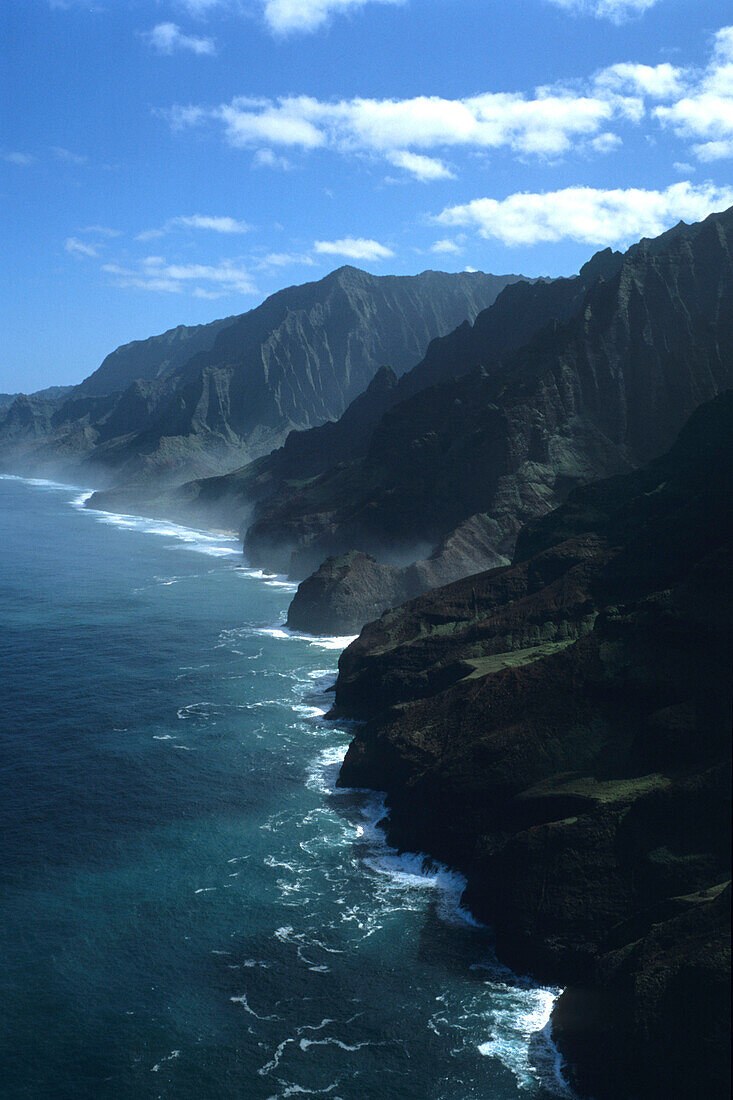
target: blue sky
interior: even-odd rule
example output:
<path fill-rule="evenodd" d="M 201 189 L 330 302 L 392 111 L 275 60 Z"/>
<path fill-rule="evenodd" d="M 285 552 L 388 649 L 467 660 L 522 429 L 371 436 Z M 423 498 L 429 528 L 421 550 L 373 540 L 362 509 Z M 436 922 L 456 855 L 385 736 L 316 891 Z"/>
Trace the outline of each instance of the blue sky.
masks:
<path fill-rule="evenodd" d="M 3 0 L 0 29 L 4 55 L 0 147 L 4 284 L 0 392 L 80 381 L 115 345 L 168 329 L 245 311 L 282 286 L 319 278 L 344 262 L 381 274 L 474 268 L 497 273 L 570 274 L 599 247 L 618 246 L 733 204 L 733 10 L 719 0 L 98 0 Z"/>

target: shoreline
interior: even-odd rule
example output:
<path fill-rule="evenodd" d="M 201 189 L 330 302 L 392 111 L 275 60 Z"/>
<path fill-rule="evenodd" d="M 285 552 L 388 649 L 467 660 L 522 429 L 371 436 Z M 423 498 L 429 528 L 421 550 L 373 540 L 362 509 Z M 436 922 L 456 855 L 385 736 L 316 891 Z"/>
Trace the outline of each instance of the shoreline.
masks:
<path fill-rule="evenodd" d="M 390 810 L 385 806 L 386 792 L 370 788 L 338 787 L 338 779 L 348 746 L 338 746 L 338 760 L 335 745 L 324 751 L 330 758 L 326 760 L 313 759 L 306 784 L 316 781 L 318 790 L 330 798 L 363 796 L 365 804 L 358 809 L 366 835 L 371 837 L 376 849 L 367 865 L 397 882 L 407 884 L 418 891 L 428 889 L 434 892 L 436 912 L 443 921 L 450 925 L 489 932 L 489 928 L 463 901 L 469 883 L 465 873 L 459 867 L 424 850 L 404 848 L 394 844 L 390 836 Z M 532 1032 L 546 1047 L 548 1064 L 552 1064 L 552 1079 L 535 1077 L 537 1085 L 558 1097 L 577 1097 L 564 1073 L 566 1063 L 552 1037 L 552 1013 L 562 991 L 521 972 L 508 969 L 498 956 L 494 955 L 497 965 L 511 973 L 510 986 L 534 992 L 547 1010 L 541 1021 L 536 1014 L 533 1019 L 542 1025 Z M 76 510 L 114 519 L 169 525 L 170 531 L 155 530 L 148 532 L 176 537 L 186 533 L 242 543 L 237 534 L 214 528 L 193 528 L 167 518 L 146 516 L 132 513 L 113 513 L 85 506 L 93 490 L 51 480 L 14 475 L 0 476 L 38 487 L 78 492 L 78 496 L 69 502 Z M 337 637 L 312 635 L 288 629 L 284 622 L 259 631 L 272 637 L 306 642 L 321 649 L 341 652 L 356 636 Z M 248 568 L 243 561 L 235 569 L 243 569 L 254 579 L 261 579 L 265 584 L 291 588 L 297 587 L 277 574 Z M 332 728 L 340 721 L 352 725 L 348 717 L 328 718 L 328 712 L 319 709 L 319 713 L 310 715 L 314 720 L 322 721 Z M 479 1049 L 483 1056 L 496 1056 L 492 1047 L 493 1039 L 488 1038 Z M 335 680 L 323 689 L 323 704 L 335 685 Z M 310 706 L 311 696 L 304 690 L 299 703 Z M 334 771 L 330 783 L 326 778 L 327 771 Z M 354 738 L 349 730 L 349 745 Z"/>

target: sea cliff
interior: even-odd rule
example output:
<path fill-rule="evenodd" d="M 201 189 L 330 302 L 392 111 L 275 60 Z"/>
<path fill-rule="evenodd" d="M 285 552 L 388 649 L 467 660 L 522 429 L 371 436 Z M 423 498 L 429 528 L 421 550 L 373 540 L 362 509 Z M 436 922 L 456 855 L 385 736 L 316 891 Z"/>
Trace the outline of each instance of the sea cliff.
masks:
<path fill-rule="evenodd" d="M 728 1096 L 730 836 L 731 597 L 733 395 L 729 391 L 696 411 L 670 452 L 638 470 L 574 491 L 564 506 L 522 529 L 513 563 L 430 592 L 369 624 L 341 657 L 334 712 L 363 719 L 342 767 L 340 784 L 387 791 L 390 841 L 401 849 L 424 850 L 461 868 L 468 875 L 467 903 L 496 928 L 499 955 L 511 964 L 568 986 L 553 1015 L 555 1034 L 580 1090 L 600 1098 Z"/>

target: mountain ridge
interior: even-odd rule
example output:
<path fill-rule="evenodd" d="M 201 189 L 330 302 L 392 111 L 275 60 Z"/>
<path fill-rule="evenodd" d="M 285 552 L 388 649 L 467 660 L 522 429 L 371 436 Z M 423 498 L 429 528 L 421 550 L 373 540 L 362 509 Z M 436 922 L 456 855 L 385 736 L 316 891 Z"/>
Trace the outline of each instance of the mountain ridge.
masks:
<path fill-rule="evenodd" d="M 315 282 L 284 288 L 247 313 L 189 329 L 184 326 L 119 348 L 66 398 L 50 403 L 31 397 L 14 411 L 12 404 L 0 425 L 0 454 L 6 463 L 35 472 L 57 465 L 107 483 L 167 483 L 186 480 L 198 472 L 216 474 L 272 450 L 293 427 L 308 427 L 339 416 L 349 402 L 363 390 L 381 365 L 390 360 L 399 374 L 419 359 L 433 336 L 452 330 L 463 318 L 475 316 L 508 283 L 521 277 L 429 271 L 415 276 L 375 276 L 346 265 Z"/>
<path fill-rule="evenodd" d="M 509 560 L 521 524 L 559 504 L 573 485 L 633 468 L 662 452 L 694 408 L 733 382 L 733 210 L 664 236 L 665 241 L 631 247 L 611 278 L 599 277 L 567 322 L 554 319 L 534 333 L 526 344 L 496 363 L 422 391 L 389 409 L 374 430 L 366 455 L 350 466 L 329 471 L 297 493 L 279 495 L 259 505 L 246 534 L 245 551 L 255 565 L 269 563 L 300 578 L 326 559 L 359 550 L 380 562 L 381 583 L 387 566 L 392 568 L 389 590 L 405 600 L 432 586 Z M 315 604 L 298 593 L 290 615 L 291 625 L 305 630 Z M 474 551 L 467 555 L 444 552 L 446 546 L 468 522 Z M 345 603 L 341 598 L 350 576 L 339 569 L 339 585 L 333 590 L 343 628 Z M 475 330 L 513 293 L 511 287 L 476 321 Z M 364 623 L 356 598 L 350 628 Z M 359 559 L 361 589 L 369 588 L 364 560 Z M 528 293 L 541 295 L 546 289 L 535 284 Z M 320 577 L 321 602 L 329 596 Z M 320 614 L 320 629 L 326 629 L 328 615 Z M 410 547 L 424 547 L 422 557 Z"/>

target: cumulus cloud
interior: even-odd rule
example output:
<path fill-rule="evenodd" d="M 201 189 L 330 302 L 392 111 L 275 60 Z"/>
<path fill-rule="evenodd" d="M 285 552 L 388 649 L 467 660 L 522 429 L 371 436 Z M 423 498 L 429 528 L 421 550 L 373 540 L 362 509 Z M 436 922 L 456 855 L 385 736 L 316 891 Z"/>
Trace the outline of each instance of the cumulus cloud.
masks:
<path fill-rule="evenodd" d="M 454 101 L 435 96 L 420 96 L 404 100 L 354 98 L 331 103 L 307 96 L 285 97 L 275 100 L 238 97 L 227 104 L 209 109 L 196 106 L 174 108 L 168 115 L 174 129 L 195 125 L 207 120 L 223 124 L 226 141 L 234 147 L 259 147 L 257 157 L 267 157 L 261 147 L 295 148 L 305 152 L 329 147 L 346 154 L 365 153 L 382 156 L 421 179 L 448 179 L 452 173 L 441 160 L 427 154 L 441 148 L 471 147 L 484 150 L 505 147 L 522 156 L 557 157 L 577 143 L 594 137 L 612 121 L 621 118 L 638 119 L 644 108 L 638 97 L 618 96 L 605 89 L 603 95 L 579 94 L 565 90 L 539 89 L 532 98 L 519 93 L 488 93 Z"/>
<path fill-rule="evenodd" d="M 299 265 L 312 266 L 314 262 L 310 255 L 301 253 L 278 253 L 272 252 L 263 257 L 257 265 L 262 268 L 268 268 L 273 267 L 278 268 L 293 265 Z"/>
<path fill-rule="evenodd" d="M 662 125 L 690 143 L 700 161 L 729 156 L 733 139 L 733 27 L 724 27 L 715 34 L 711 59 L 704 69 L 678 67 L 666 62 L 654 66 L 630 61 L 618 62 L 583 80 L 523 92 L 489 91 L 455 100 L 425 94 L 405 99 L 352 98 L 329 102 L 305 95 L 270 98 L 237 97 L 219 106 L 176 106 L 165 113 L 175 130 L 207 123 L 221 128 L 225 139 L 232 147 L 252 149 L 254 167 L 291 167 L 290 155 L 329 150 L 351 157 L 380 158 L 422 181 L 451 179 L 455 169 L 443 159 L 461 148 L 475 152 L 505 151 L 521 158 L 557 159 L 573 151 L 584 155 L 609 153 L 621 144 L 619 129 L 625 124 Z"/>
<path fill-rule="evenodd" d="M 455 175 L 441 160 L 424 155 L 402 150 L 389 154 L 388 160 L 395 166 L 403 169 L 419 180 L 428 181 L 443 179 L 455 179 Z"/>
<path fill-rule="evenodd" d="M 662 125 L 670 128 L 680 137 L 693 141 L 693 151 L 701 161 L 710 161 L 733 156 L 733 25 L 720 29 L 715 35 L 711 62 L 697 80 L 691 80 L 685 95 L 669 106 L 658 106 L 654 113 Z"/>
<path fill-rule="evenodd" d="M 171 293 L 179 293 L 188 288 L 195 297 L 219 297 L 234 293 L 246 295 L 258 294 L 257 289 L 248 270 L 235 261 L 225 260 L 216 265 L 191 263 L 187 264 L 168 263 L 163 256 L 148 256 L 135 268 L 126 268 L 112 263 L 103 265 L 101 270 L 114 277 L 117 286 Z"/>
<path fill-rule="evenodd" d="M 465 227 L 475 230 L 483 237 L 497 239 L 510 246 L 525 245 L 569 239 L 596 245 L 624 244 L 640 237 L 658 235 L 681 219 L 694 222 L 733 204 L 733 187 L 717 187 L 710 183 L 697 186 L 682 181 L 662 191 L 631 188 L 607 190 L 582 187 L 573 187 L 546 193 L 515 193 L 502 200 L 481 198 L 465 204 L 447 208 L 434 219 L 438 224 Z"/>
<path fill-rule="evenodd" d="M 79 256 L 94 257 L 98 255 L 98 251 L 97 247 L 82 241 L 75 237 L 68 237 L 65 241 L 64 247 L 69 254 Z"/>
<path fill-rule="evenodd" d="M 176 23 L 169 22 L 158 23 L 151 31 L 142 35 L 152 49 L 161 54 L 168 55 L 180 50 L 186 50 L 198 55 L 213 55 L 217 50 L 213 39 L 209 37 L 201 37 L 184 34 Z"/>
<path fill-rule="evenodd" d="M 279 154 L 275 154 L 271 149 L 259 149 L 255 154 L 253 160 L 253 167 L 258 168 L 272 168 L 286 171 L 292 168 L 291 162 L 285 157 Z"/>
<path fill-rule="evenodd" d="M 590 141 L 591 148 L 597 153 L 602 154 L 610 153 L 622 145 L 622 141 L 619 136 L 610 132 L 605 132 Z"/>
<path fill-rule="evenodd" d="M 449 238 L 445 238 L 437 241 L 431 246 L 431 252 L 438 254 L 457 254 L 463 251 L 462 247 L 455 241 Z"/>
<path fill-rule="evenodd" d="M 314 246 L 315 253 L 337 256 L 355 260 L 368 261 L 375 261 L 385 259 L 394 256 L 394 252 L 390 249 L 376 241 L 371 239 L 349 237 L 332 241 L 315 241 Z"/>
<path fill-rule="evenodd" d="M 397 4 L 404 0 L 263 0 L 264 17 L 270 29 L 279 34 L 286 34 L 294 32 L 311 32 L 322 26 L 333 15 L 339 13 L 352 12 L 363 7 L 368 3 Z"/>
<path fill-rule="evenodd" d="M 684 70 L 665 63 L 655 66 L 633 63 L 617 63 L 603 70 L 595 77 L 596 88 L 600 90 L 608 89 L 614 92 L 647 96 L 659 99 L 671 98 L 683 92 Z"/>
<path fill-rule="evenodd" d="M 168 219 L 163 227 L 143 231 L 136 236 L 137 241 L 143 241 L 159 239 L 175 228 L 180 227 L 208 230 L 225 234 L 240 234 L 248 232 L 252 227 L 247 223 L 228 216 L 212 216 L 196 214 L 188 216 L 179 216 Z"/>
<path fill-rule="evenodd" d="M 618 24 L 634 16 L 640 15 L 656 4 L 659 0 L 548 0 L 549 3 L 575 14 L 592 15 L 599 18 L 606 18 Z"/>
<path fill-rule="evenodd" d="M 226 216 L 208 216 L 196 214 L 191 216 L 179 216 L 171 220 L 171 225 L 210 230 L 221 233 L 234 234 L 246 233 L 251 227 L 245 222 Z"/>

